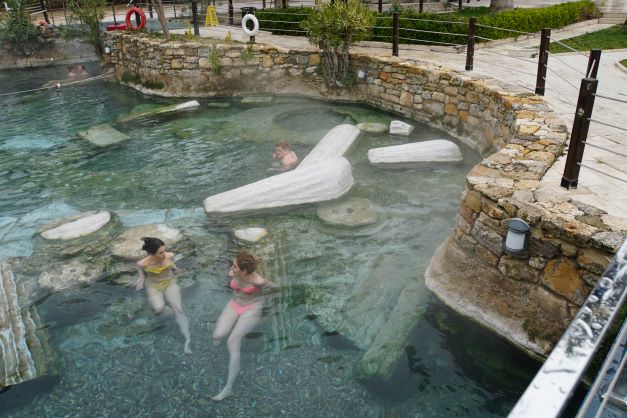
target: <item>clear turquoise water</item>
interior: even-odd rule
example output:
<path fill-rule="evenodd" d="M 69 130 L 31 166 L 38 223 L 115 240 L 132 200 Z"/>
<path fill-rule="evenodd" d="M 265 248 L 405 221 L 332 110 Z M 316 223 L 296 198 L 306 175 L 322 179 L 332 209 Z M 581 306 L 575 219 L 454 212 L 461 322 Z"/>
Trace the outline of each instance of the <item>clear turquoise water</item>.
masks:
<path fill-rule="evenodd" d="M 422 275 L 435 248 L 451 233 L 465 175 L 481 156 L 461 144 L 465 159 L 463 164 L 387 171 L 368 165 L 366 154 L 369 148 L 425 139 L 452 138 L 411 120 L 416 129 L 410 138 L 362 135 L 348 156 L 356 183 L 349 196 L 369 198 L 381 214 L 378 224 L 354 230 L 341 230 L 322 225 L 312 206 L 269 214 L 208 218 L 200 208 L 205 197 L 267 177 L 274 141 L 288 138 L 301 158 L 336 124 L 399 119 L 394 115 L 363 106 L 329 103 L 294 97 L 276 97 L 272 103 L 242 105 L 238 99 L 202 99 L 200 109 L 114 126 L 132 138 L 122 145 L 100 150 L 75 135 L 93 125 L 110 122 L 133 109 L 184 101 L 149 97 L 112 83 L 96 81 L 58 90 L 0 98 L 0 254 L 0 260 L 19 255 L 33 265 L 31 276 L 19 278 L 36 288 L 36 276 L 52 262 L 39 254 L 33 235 L 47 221 L 87 210 L 114 210 L 125 226 L 163 222 L 180 229 L 190 240 L 181 253 L 189 275 L 181 281 L 184 305 L 191 322 L 193 356 L 182 355 L 182 340 L 172 318 L 153 318 L 145 296 L 120 283 L 129 278 L 112 272 L 121 265 L 107 259 L 111 268 L 93 284 L 53 293 L 38 291 L 36 306 L 50 337 L 57 373 L 0 393 L 0 416 L 388 416 L 393 417 L 505 416 L 540 366 L 498 338 L 447 309 L 424 287 Z M 237 396 L 217 405 L 208 399 L 224 384 L 228 359 L 225 347 L 211 347 L 210 331 L 229 295 L 224 276 L 236 246 L 231 231 L 245 226 L 262 226 L 281 238 L 286 273 L 283 296 L 266 309 L 263 321 L 244 343 Z M 333 323 L 350 288 L 390 258 L 393 266 L 381 280 L 408 280 L 418 277 L 423 295 L 416 309 L 421 315 L 391 381 L 358 381 L 353 371 L 363 352 L 333 330 Z M 30 88 L 64 76 L 64 67 L 0 73 L 0 93 Z M 210 107 L 215 102 L 227 103 L 230 107 Z M 277 325 L 290 331 L 277 334 Z"/>

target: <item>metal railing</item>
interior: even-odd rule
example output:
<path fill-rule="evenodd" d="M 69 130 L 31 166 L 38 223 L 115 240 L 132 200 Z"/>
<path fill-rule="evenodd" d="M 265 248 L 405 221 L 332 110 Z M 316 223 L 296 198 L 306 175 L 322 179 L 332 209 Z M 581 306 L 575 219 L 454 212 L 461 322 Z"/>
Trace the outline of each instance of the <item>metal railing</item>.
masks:
<path fill-rule="evenodd" d="M 590 166 L 583 163 L 584 147 L 589 146 L 627 159 L 627 154 L 603 146 L 588 140 L 589 127 L 591 122 L 614 128 L 627 133 L 627 127 L 599 119 L 591 118 L 596 98 L 607 100 L 619 103 L 627 103 L 627 101 L 614 97 L 596 94 L 599 81 L 597 76 L 601 54 L 601 50 L 593 49 L 590 54 L 588 66 L 580 85 L 578 98 L 566 162 L 560 186 L 569 189 L 578 187 L 580 169 L 583 167 L 622 182 L 627 182 L 627 178 L 615 176 L 602 170 Z"/>

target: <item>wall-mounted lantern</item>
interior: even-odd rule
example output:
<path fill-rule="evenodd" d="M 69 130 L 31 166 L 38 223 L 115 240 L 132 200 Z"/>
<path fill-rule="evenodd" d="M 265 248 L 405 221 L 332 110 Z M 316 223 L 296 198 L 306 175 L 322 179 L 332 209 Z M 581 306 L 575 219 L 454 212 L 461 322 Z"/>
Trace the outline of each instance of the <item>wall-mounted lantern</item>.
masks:
<path fill-rule="evenodd" d="M 357 75 L 358 79 L 363 80 L 365 80 L 367 74 L 367 70 L 364 68 L 360 68 L 358 71 Z"/>
<path fill-rule="evenodd" d="M 104 53 L 107 54 L 111 54 L 111 46 L 105 46 L 104 49 Z"/>
<path fill-rule="evenodd" d="M 517 218 L 512 218 L 507 225 L 507 235 L 505 241 L 505 250 L 510 253 L 515 254 L 520 254 L 525 252 L 528 248 L 530 231 L 530 227 L 524 220 Z"/>

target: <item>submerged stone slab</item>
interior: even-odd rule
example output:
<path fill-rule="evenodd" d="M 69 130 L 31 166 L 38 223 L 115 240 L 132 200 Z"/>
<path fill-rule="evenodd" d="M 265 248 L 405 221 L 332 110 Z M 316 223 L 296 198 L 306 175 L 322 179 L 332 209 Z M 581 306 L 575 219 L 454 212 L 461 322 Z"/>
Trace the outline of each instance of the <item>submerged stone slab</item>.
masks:
<path fill-rule="evenodd" d="M 306 157 L 301 161 L 296 170 L 298 170 L 336 158 L 343 157 L 358 136 L 360 131 L 356 126 L 348 124 L 343 124 L 337 126 L 329 131 L 318 143 Z"/>
<path fill-rule="evenodd" d="M 458 162 L 464 160 L 459 147 L 451 141 L 439 139 L 435 140 L 371 149 L 368 152 L 368 160 L 373 164 L 421 163 L 438 162 Z"/>
<path fill-rule="evenodd" d="M 388 132 L 389 126 L 386 124 L 374 122 L 363 122 L 356 125 L 359 130 L 360 128 L 360 131 L 371 133 L 384 133 Z"/>
<path fill-rule="evenodd" d="M 87 264 L 76 259 L 70 261 L 51 266 L 45 271 L 41 273 L 38 279 L 39 285 L 44 288 L 55 291 L 59 291 L 73 287 L 77 285 L 90 284 L 97 280 L 103 270 L 95 268 L 93 264 Z"/>
<path fill-rule="evenodd" d="M 157 108 L 134 113 L 129 114 L 125 116 L 120 117 L 117 121 L 122 123 L 131 121 L 138 118 L 174 112 L 187 109 L 195 108 L 200 105 L 197 100 L 190 101 L 178 104 L 159 107 Z"/>
<path fill-rule="evenodd" d="M 47 364 L 51 359 L 51 353 L 47 341 L 47 336 L 35 306 L 25 306 L 24 288 L 18 283 L 9 264 L 0 264 L 0 360 L 0 388 L 17 384 L 38 377 L 45 375 L 52 371 Z"/>
<path fill-rule="evenodd" d="M 183 237 L 180 231 L 163 224 L 148 224 L 131 228 L 122 233 L 115 241 L 111 249 L 112 254 L 117 257 L 126 260 L 138 260 L 148 254 L 141 249 L 143 245 L 142 237 L 153 237 L 161 239 L 165 243 L 166 247 L 172 246 L 180 241 Z"/>
<path fill-rule="evenodd" d="M 390 134 L 401 135 L 409 135 L 414 129 L 415 128 L 411 125 L 401 121 L 393 120 L 395 121 L 391 121 L 389 131 Z"/>
<path fill-rule="evenodd" d="M 46 227 L 40 235 L 47 240 L 71 240 L 91 234 L 97 231 L 106 225 L 111 219 L 111 214 L 107 211 L 90 211 L 61 220 L 60 225 L 53 227 Z"/>
<path fill-rule="evenodd" d="M 299 167 L 295 170 L 277 175 L 225 192 L 206 198 L 203 203 L 206 213 L 227 213 L 275 208 L 321 202 L 336 199 L 348 192 L 354 183 L 350 163 L 344 158 L 335 158 L 328 161 L 305 167 Z"/>
<path fill-rule="evenodd" d="M 273 97 L 271 96 L 246 96 L 241 99 L 241 103 L 244 104 L 267 103 L 269 103 L 273 101 Z"/>
<path fill-rule="evenodd" d="M 370 200 L 363 198 L 350 198 L 344 201 L 331 203 L 320 206 L 317 210 L 317 215 L 324 223 L 335 226 L 352 227 L 357 227 L 376 223 L 378 219 L 378 215 L 373 208 Z"/>
<path fill-rule="evenodd" d="M 266 228 L 256 227 L 249 228 L 239 229 L 234 232 L 234 235 L 239 239 L 245 241 L 254 243 L 259 241 L 268 235 Z"/>
<path fill-rule="evenodd" d="M 78 135 L 95 145 L 103 147 L 111 145 L 128 140 L 130 137 L 123 133 L 115 129 L 110 124 L 100 124 L 89 128 L 88 130 L 79 132 Z"/>

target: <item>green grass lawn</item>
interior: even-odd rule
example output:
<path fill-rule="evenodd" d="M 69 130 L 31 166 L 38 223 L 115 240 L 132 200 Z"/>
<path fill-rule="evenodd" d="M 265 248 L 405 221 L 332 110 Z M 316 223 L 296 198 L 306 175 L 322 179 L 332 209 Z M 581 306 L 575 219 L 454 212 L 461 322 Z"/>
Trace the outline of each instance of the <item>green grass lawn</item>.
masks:
<path fill-rule="evenodd" d="M 625 67 L 627 67 L 627 59 L 623 60 L 622 59 L 621 64 Z"/>
<path fill-rule="evenodd" d="M 627 32 L 623 32 L 621 29 L 622 25 L 617 25 L 606 29 L 571 38 L 561 41 L 563 43 L 579 51 L 588 51 L 591 49 L 600 49 L 604 50 L 609 49 L 618 49 L 627 48 Z M 569 49 L 555 43 L 551 43 L 549 51 L 552 53 L 569 52 Z"/>

